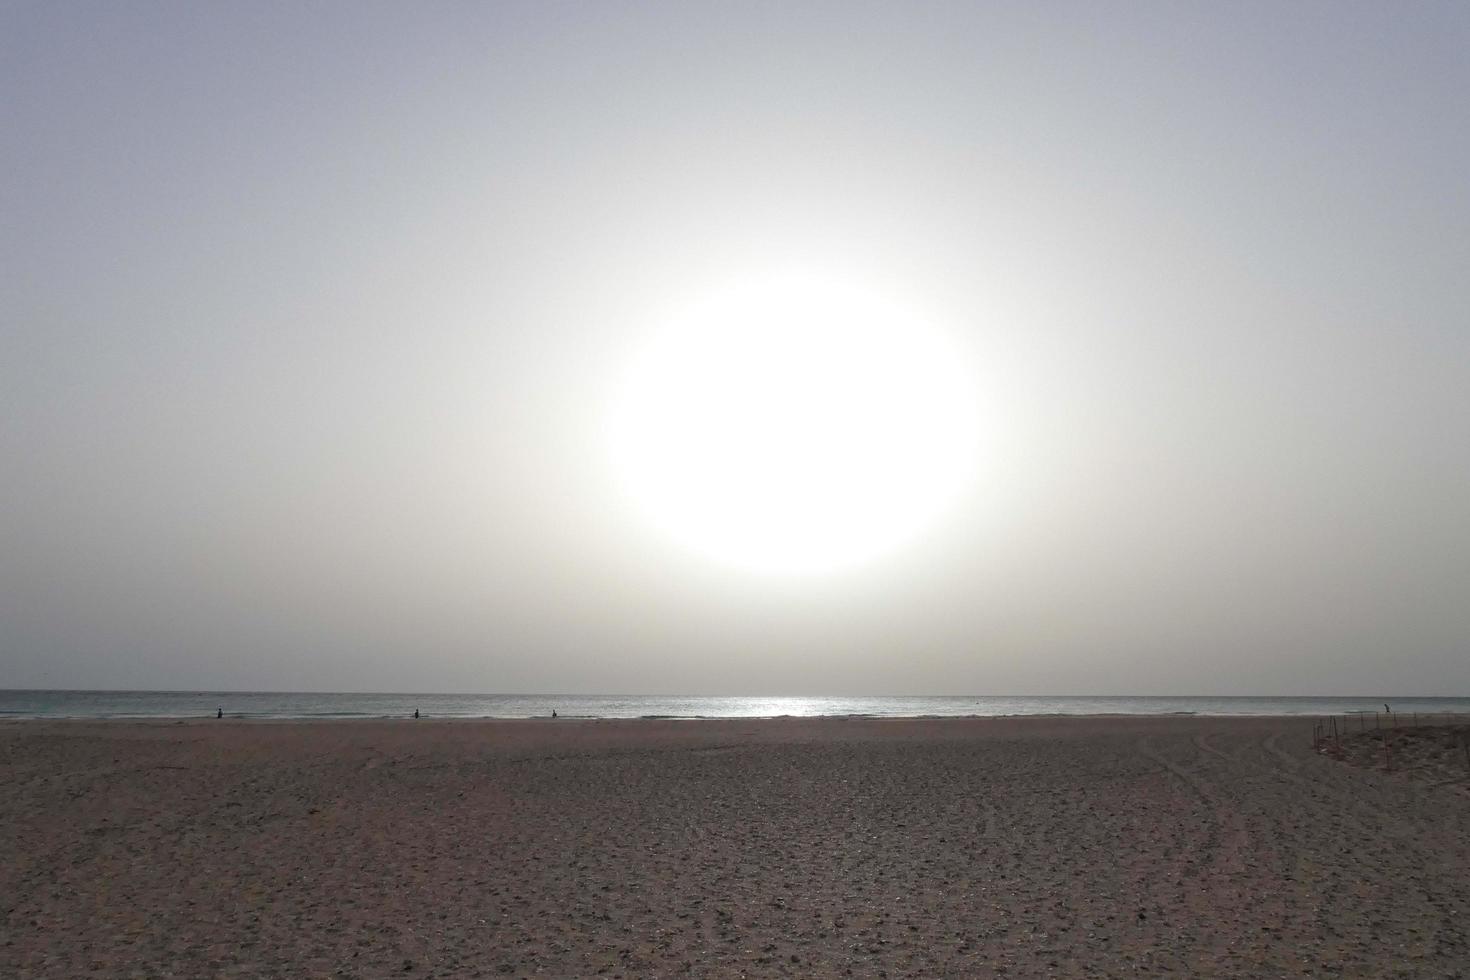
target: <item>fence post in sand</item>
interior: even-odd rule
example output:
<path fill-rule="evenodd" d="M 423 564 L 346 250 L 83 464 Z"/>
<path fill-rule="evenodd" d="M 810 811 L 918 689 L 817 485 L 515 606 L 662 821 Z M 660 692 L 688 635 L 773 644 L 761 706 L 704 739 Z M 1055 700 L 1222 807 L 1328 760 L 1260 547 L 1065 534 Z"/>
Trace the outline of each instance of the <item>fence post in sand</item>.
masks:
<path fill-rule="evenodd" d="M 1365 727 L 1365 723 L 1363 715 L 1360 711 L 1359 713 L 1360 731 L 1361 733 Z"/>
<path fill-rule="evenodd" d="M 1390 738 L 1386 732 L 1383 739 L 1384 749 L 1386 771 L 1392 771 L 1390 744 Z"/>
<path fill-rule="evenodd" d="M 1375 711 L 1375 730 L 1381 729 L 1380 717 L 1379 713 Z"/>

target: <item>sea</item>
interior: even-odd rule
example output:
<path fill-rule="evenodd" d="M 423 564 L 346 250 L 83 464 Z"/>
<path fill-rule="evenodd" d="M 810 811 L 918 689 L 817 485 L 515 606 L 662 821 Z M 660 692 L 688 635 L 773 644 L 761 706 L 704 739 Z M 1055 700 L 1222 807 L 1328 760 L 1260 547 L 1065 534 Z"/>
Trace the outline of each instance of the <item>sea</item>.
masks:
<path fill-rule="evenodd" d="M 1470 714 L 1470 697 L 1314 696 L 1001 696 L 979 695 L 903 696 L 672 696 L 660 695 L 355 693 L 162 691 L 0 690 L 0 719 L 176 719 L 214 717 L 221 709 L 229 719 L 358 719 L 408 717 L 416 710 L 428 718 L 549 718 L 554 710 L 562 718 L 681 719 L 801 717 L 993 717 L 1027 715 L 1090 715 L 1323 716 L 1382 711 L 1386 703 L 1399 715 Z"/>

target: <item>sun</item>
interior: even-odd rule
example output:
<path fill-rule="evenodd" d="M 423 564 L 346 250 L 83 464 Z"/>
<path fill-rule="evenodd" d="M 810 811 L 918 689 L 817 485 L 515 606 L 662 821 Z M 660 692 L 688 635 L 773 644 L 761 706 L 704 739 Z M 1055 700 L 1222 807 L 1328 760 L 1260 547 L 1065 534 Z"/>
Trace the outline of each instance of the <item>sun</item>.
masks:
<path fill-rule="evenodd" d="M 730 565 L 766 572 L 812 572 L 859 564 L 898 547 L 924 529 L 967 486 L 975 464 L 976 410 L 962 360 L 933 325 L 870 289 L 809 276 L 787 275 L 715 291 L 668 323 L 633 361 L 611 412 L 609 446 L 618 479 L 645 520 L 688 547 Z"/>

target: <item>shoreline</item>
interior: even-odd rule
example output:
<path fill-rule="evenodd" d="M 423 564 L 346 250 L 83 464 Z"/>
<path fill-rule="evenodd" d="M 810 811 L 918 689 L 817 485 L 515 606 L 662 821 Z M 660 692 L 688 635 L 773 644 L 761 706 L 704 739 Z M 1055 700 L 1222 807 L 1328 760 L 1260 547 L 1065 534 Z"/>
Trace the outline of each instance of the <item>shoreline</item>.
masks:
<path fill-rule="evenodd" d="M 333 716 L 319 715 L 255 715 L 226 713 L 222 719 L 209 715 L 0 715 L 0 723 L 108 723 L 127 724 L 226 723 L 338 724 L 400 721 L 422 723 L 550 723 L 571 724 L 592 723 L 687 722 L 885 721 L 964 721 L 1041 719 L 1046 720 L 1068 719 L 1089 720 L 1122 719 L 1306 720 L 1374 714 L 1367 711 L 1276 713 L 1223 713 L 1176 711 L 1160 712 L 963 714 L 946 715 L 932 714 L 902 715 L 859 714 L 765 715 L 676 715 L 598 716 L 561 714 L 555 718 L 544 716 L 451 715 L 414 717 L 404 714 Z M 1470 711 L 1396 712 L 1395 719 L 1453 718 L 1470 723 Z M 1422 722 L 1403 721 L 1404 726 Z"/>

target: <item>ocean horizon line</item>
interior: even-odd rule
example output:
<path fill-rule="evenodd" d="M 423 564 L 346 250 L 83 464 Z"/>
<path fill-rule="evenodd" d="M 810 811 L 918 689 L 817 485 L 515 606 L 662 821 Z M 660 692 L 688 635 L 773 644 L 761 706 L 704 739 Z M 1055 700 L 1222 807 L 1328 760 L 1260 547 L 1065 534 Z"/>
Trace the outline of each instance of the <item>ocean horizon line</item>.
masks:
<path fill-rule="evenodd" d="M 425 697 L 522 698 L 630 698 L 705 699 L 945 699 L 1201 699 L 1224 700 L 1287 699 L 1342 699 L 1457 700 L 1470 697 L 1470 692 L 1460 695 L 1380 692 L 1312 693 L 1301 692 L 1228 694 L 1184 693 L 1151 694 L 1147 693 L 916 693 L 851 694 L 838 692 L 808 693 L 751 693 L 709 694 L 697 693 L 506 691 L 295 689 L 183 687 L 177 688 L 94 687 L 21 687 L 0 687 L 0 694 L 23 693 L 107 694 L 113 695 L 157 694 L 170 695 L 331 696 L 373 697 L 402 696 Z"/>
<path fill-rule="evenodd" d="M 1470 714 L 1470 697 L 1369 695 L 1193 695 L 1076 695 L 702 696 L 540 694 L 462 694 L 399 692 L 263 692 L 183 690 L 178 691 L 53 689 L 0 689 L 0 719 L 162 719 L 203 718 L 328 720 L 414 717 L 480 719 L 550 718 L 651 720 L 804 717 L 940 718 L 1033 716 L 1174 715 L 1227 716 L 1325 716 L 1335 714 Z"/>

